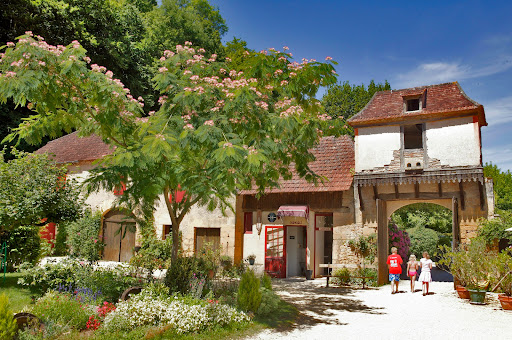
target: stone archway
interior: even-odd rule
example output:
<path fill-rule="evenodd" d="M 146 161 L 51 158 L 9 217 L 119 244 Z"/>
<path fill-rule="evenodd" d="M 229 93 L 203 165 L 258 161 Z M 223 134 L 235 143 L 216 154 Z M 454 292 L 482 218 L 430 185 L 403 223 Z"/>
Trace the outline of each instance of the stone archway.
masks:
<path fill-rule="evenodd" d="M 131 259 L 135 245 L 135 235 L 136 223 L 133 215 L 129 212 L 117 209 L 108 210 L 103 216 L 102 223 L 102 234 L 105 245 L 103 252 L 103 260 L 110 261 L 127 262 Z"/>
<path fill-rule="evenodd" d="M 403 178 L 397 178 L 370 176 L 355 176 L 354 190 L 356 207 L 355 212 L 356 225 L 360 226 L 363 231 L 367 233 L 373 230 L 377 233 L 377 258 L 378 280 L 382 285 L 388 281 L 388 271 L 386 261 L 388 254 L 388 219 L 392 213 L 401 207 L 412 203 L 419 202 L 438 204 L 452 210 L 452 241 L 455 246 L 462 242 L 466 242 L 476 235 L 480 218 L 487 218 L 493 214 L 492 182 L 488 183 L 481 175 L 471 180 L 459 180 L 453 177 L 439 180 L 420 174 L 410 178 L 406 182 Z"/>

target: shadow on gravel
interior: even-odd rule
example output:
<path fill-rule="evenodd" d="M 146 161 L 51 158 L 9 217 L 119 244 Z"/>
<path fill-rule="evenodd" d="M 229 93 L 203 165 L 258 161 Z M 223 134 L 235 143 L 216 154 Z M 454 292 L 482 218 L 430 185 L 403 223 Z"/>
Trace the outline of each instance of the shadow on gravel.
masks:
<path fill-rule="evenodd" d="M 354 298 L 354 293 L 357 289 L 346 287 L 332 287 L 326 288 L 325 285 L 321 286 L 313 284 L 311 281 L 306 281 L 302 278 L 292 278 L 288 279 L 280 279 L 273 281 L 274 290 L 278 293 L 283 300 L 294 305 L 299 311 L 296 322 L 285 329 L 279 329 L 276 331 L 289 331 L 298 328 L 310 327 L 319 324 L 327 324 L 342 325 L 346 324 L 339 320 L 335 311 L 344 311 L 354 313 L 377 314 L 384 314 L 383 308 L 379 308 L 367 306 L 361 300 Z"/>

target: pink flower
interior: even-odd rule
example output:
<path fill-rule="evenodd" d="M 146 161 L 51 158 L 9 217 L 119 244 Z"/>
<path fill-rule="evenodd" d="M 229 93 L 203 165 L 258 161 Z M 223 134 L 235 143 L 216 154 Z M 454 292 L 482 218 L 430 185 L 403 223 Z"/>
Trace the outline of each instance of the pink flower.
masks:
<path fill-rule="evenodd" d="M 328 56 L 324 59 L 327 61 L 333 60 L 332 59 L 332 57 Z"/>
<path fill-rule="evenodd" d="M 213 126 L 214 126 L 214 121 L 212 120 L 208 120 L 204 122 L 204 125 Z"/>

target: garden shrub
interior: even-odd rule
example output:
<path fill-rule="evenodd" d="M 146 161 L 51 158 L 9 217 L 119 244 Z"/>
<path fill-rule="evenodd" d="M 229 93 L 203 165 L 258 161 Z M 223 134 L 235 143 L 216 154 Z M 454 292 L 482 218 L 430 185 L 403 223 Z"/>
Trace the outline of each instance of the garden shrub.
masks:
<path fill-rule="evenodd" d="M 88 210 L 83 217 L 73 222 L 68 223 L 65 227 L 68 235 L 67 244 L 69 246 L 70 254 L 74 257 L 85 259 L 91 262 L 94 262 L 100 259 L 100 252 L 104 246 L 103 242 L 100 240 L 99 235 L 101 224 L 101 215 L 98 213 L 92 213 Z"/>
<path fill-rule="evenodd" d="M 1 239 L 6 241 L 8 250 L 7 263 L 7 270 L 12 271 L 23 262 L 27 262 L 33 265 L 40 259 L 41 239 L 39 233 L 39 227 L 35 226 L 20 226 L 6 233 Z"/>
<path fill-rule="evenodd" d="M 118 304 L 116 310 L 106 316 L 104 325 L 106 330 L 112 333 L 128 331 L 138 327 L 168 325 L 172 326 L 178 334 L 193 332 L 200 332 L 218 326 L 222 327 L 235 323 L 241 323 L 249 321 L 248 316 L 232 307 L 221 304 L 215 301 L 209 301 L 194 299 L 190 297 L 172 296 L 163 296 L 146 289 L 139 294 L 132 297 L 127 301 L 123 301 Z"/>
<path fill-rule="evenodd" d="M 72 297 L 68 294 L 59 293 L 54 291 L 48 291 L 45 295 L 37 300 L 31 312 L 45 323 L 50 320 L 64 325 L 68 325 L 72 328 L 79 330 L 85 329 L 91 312 L 87 307 Z"/>
<path fill-rule="evenodd" d="M 212 282 L 212 286 L 213 296 L 217 299 L 222 303 L 227 304 L 233 306 L 237 306 L 237 294 L 239 285 L 239 281 L 235 279 L 233 280 L 227 279 L 222 280 L 216 280 Z"/>
<path fill-rule="evenodd" d="M 338 284 L 336 285 L 345 284 L 349 284 L 351 280 L 351 274 L 349 269 L 345 267 L 334 270 L 333 275 L 336 276 L 332 278 L 333 285 L 334 284 Z"/>
<path fill-rule="evenodd" d="M 388 225 L 389 245 L 389 249 L 393 247 L 397 248 L 399 254 L 406 263 L 409 255 L 411 251 L 411 245 L 412 239 L 408 232 L 399 228 L 395 223 L 391 223 Z"/>
<path fill-rule="evenodd" d="M 46 292 L 47 290 L 52 289 L 56 290 L 61 286 L 75 285 L 75 274 L 81 267 L 78 261 L 70 260 L 66 260 L 59 263 L 48 263 L 43 266 L 33 266 L 27 263 L 22 264 L 19 269 L 22 275 L 22 277 L 18 280 L 18 284 L 25 286 L 28 286 L 32 289 L 38 290 L 41 294 Z"/>
<path fill-rule="evenodd" d="M 268 315 L 273 312 L 277 310 L 279 306 L 280 299 L 273 291 L 263 287 L 260 288 L 261 296 L 261 302 L 256 312 L 257 315 Z"/>
<path fill-rule="evenodd" d="M 260 305 L 262 299 L 260 289 L 260 281 L 252 270 L 247 270 L 242 276 L 240 281 L 237 300 L 238 300 L 238 305 L 242 310 L 256 313 Z"/>
<path fill-rule="evenodd" d="M 268 290 L 272 291 L 272 282 L 270 276 L 265 272 L 264 272 L 260 279 L 261 283 L 262 284 L 260 285 Z"/>
<path fill-rule="evenodd" d="M 413 228 L 407 230 L 411 241 L 410 250 L 411 253 L 416 255 L 418 259 L 422 258 L 422 252 L 427 251 L 432 258 L 438 252 L 438 245 L 439 237 L 436 231 L 421 226 Z M 404 260 L 408 258 L 404 258 Z"/>
<path fill-rule="evenodd" d="M 165 283 L 171 293 L 179 293 L 183 295 L 190 293 L 190 286 L 192 278 L 194 274 L 198 277 L 201 277 L 205 279 L 205 285 L 209 286 L 208 272 L 209 270 L 204 259 L 195 257 L 179 257 L 172 261 L 171 265 L 167 272 L 165 279 Z"/>
<path fill-rule="evenodd" d="M 0 339 L 12 339 L 16 333 L 17 327 L 16 321 L 14 319 L 12 311 L 9 308 L 9 304 L 8 297 L 3 293 L 0 297 Z"/>
<path fill-rule="evenodd" d="M 103 300 L 111 302 L 117 302 L 124 290 L 130 287 L 142 285 L 144 280 L 138 279 L 129 275 L 120 268 L 108 269 L 103 268 L 94 270 L 91 266 L 85 266 L 78 269 L 76 275 L 75 289 L 89 289 L 94 293 L 98 294 Z"/>
<path fill-rule="evenodd" d="M 370 279 L 365 279 L 367 281 L 365 281 L 367 285 L 373 287 L 377 287 L 378 285 L 378 279 L 377 270 L 372 268 L 359 268 L 355 270 L 354 276 L 364 277 L 368 277 Z M 362 280 L 364 279 L 359 278 L 353 278 L 352 282 L 357 285 L 362 285 Z"/>
<path fill-rule="evenodd" d="M 55 246 L 53 250 L 53 256 L 64 256 L 68 255 L 67 240 L 67 230 L 63 223 L 57 226 L 57 231 L 55 239 Z"/>

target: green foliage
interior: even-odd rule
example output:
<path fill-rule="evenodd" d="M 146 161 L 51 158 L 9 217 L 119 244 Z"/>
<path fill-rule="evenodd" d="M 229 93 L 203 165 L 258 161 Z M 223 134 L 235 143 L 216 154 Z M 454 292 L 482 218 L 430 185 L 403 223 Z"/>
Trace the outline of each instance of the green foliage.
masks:
<path fill-rule="evenodd" d="M 67 239 L 67 246 L 68 244 L 70 254 L 74 257 L 84 259 L 90 262 L 94 262 L 100 259 L 100 252 L 103 248 L 104 244 L 100 238 L 99 234 L 101 226 L 101 214 L 98 212 L 94 214 L 88 210 L 84 215 L 84 216 L 76 221 L 68 223 L 64 227 L 68 236 Z"/>
<path fill-rule="evenodd" d="M 310 182 L 318 183 L 322 180 L 307 166 L 314 158 L 310 150 L 318 144 L 321 135 L 338 136 L 344 131 L 344 123 L 320 113 L 320 102 L 314 98 L 320 86 L 328 86 L 336 81 L 333 61 L 323 63 L 312 60 L 302 63 L 293 62 L 290 53 L 273 50 L 245 54 L 243 65 L 238 69 L 227 60 L 222 62 L 214 55 L 207 56 L 206 50 L 192 47 L 190 42 L 176 47 L 176 52 L 168 50 L 156 64 L 158 71 L 154 78 L 154 89 L 161 94 L 159 109 L 143 120 L 143 98 L 134 99 L 120 81 L 113 79 L 112 72 L 94 64 L 89 67 L 85 49 L 77 42 L 57 49 L 29 34 L 21 37 L 16 45 L 6 46 L 0 69 L 6 76 L 0 78 L 0 101 L 11 99 L 18 105 L 31 107 L 34 114 L 10 135 L 9 139 L 19 138 L 31 143 L 39 143 L 44 135 L 56 136 L 65 131 L 77 130 L 80 136 L 95 134 L 117 147 L 113 154 L 103 158 L 99 166 L 91 171 L 87 183 L 89 192 L 104 189 L 110 191 L 126 178 L 130 178 L 125 193 L 118 197 L 119 203 L 135 207 L 149 215 L 162 194 L 175 232 L 179 232 L 181 222 L 194 204 L 203 205 L 212 210 L 218 207 L 223 211 L 233 209 L 228 198 L 241 189 L 256 187 L 261 194 L 266 188 L 277 186 L 279 178 L 290 179 L 293 171 Z M 222 30 L 222 23 L 203 1 L 197 0 L 189 4 L 201 6 L 200 12 L 210 18 L 216 28 Z M 169 197 L 176 197 L 177 190 L 186 192 L 182 201 L 176 202 Z M 174 239 L 173 258 L 177 257 L 178 239 Z M 165 1 L 162 6 L 172 5 L 172 1 Z M 157 25 L 166 21 L 152 20 Z M 189 2 L 181 2 L 185 9 Z"/>
<path fill-rule="evenodd" d="M 387 81 L 383 84 L 379 83 L 375 84 L 374 80 L 371 80 L 367 88 L 364 84 L 358 85 L 351 85 L 347 80 L 342 84 L 335 84 L 330 86 L 322 99 L 322 103 L 327 113 L 334 118 L 340 117 L 346 120 L 359 112 L 370 100 L 376 92 L 381 91 L 391 90 L 391 86 Z"/>
<path fill-rule="evenodd" d="M 16 333 L 17 327 L 16 321 L 14 320 L 12 311 L 9 308 L 9 301 L 6 295 L 2 294 L 0 297 L 0 339 L 9 339 L 13 338 Z"/>
<path fill-rule="evenodd" d="M 167 268 L 172 254 L 172 240 L 173 234 L 171 233 L 165 240 L 157 239 L 155 229 L 151 222 L 147 227 L 143 227 L 141 232 L 142 236 L 141 245 L 139 249 L 130 260 L 130 264 L 136 267 L 147 269 L 151 274 L 154 270 L 159 269 Z"/>
<path fill-rule="evenodd" d="M 13 230 L 20 226 L 39 225 L 44 217 L 50 222 L 57 222 L 74 220 L 81 214 L 81 200 L 77 186 L 74 182 L 64 180 L 66 172 L 65 167 L 55 165 L 47 155 L 34 155 L 14 150 L 15 159 L 4 161 L 4 149 L 0 154 L 0 203 L 0 232 Z"/>
<path fill-rule="evenodd" d="M 261 298 L 261 302 L 256 312 L 256 315 L 268 315 L 274 312 L 278 309 L 279 305 L 280 299 L 272 290 L 262 287 L 260 288 Z"/>
<path fill-rule="evenodd" d="M 8 271 L 12 271 L 23 262 L 27 262 L 34 264 L 40 259 L 41 239 L 39 233 L 39 227 L 35 226 L 19 226 L 17 228 L 5 233 L 2 239 L 6 241 L 8 250 L 7 261 Z"/>
<path fill-rule="evenodd" d="M 89 289 L 95 294 L 99 294 L 105 301 L 116 302 L 124 290 L 128 287 L 141 284 L 142 280 L 131 276 L 129 271 L 123 270 L 122 268 L 104 269 L 93 270 L 92 266 L 82 262 L 68 260 L 60 263 L 49 263 L 43 266 L 22 266 L 21 271 L 22 276 L 18 281 L 19 285 L 27 286 L 37 290 L 42 294 L 50 290 L 56 290 L 73 292 L 76 290 L 82 290 Z"/>
<path fill-rule="evenodd" d="M 349 284 L 351 281 L 351 273 L 349 269 L 345 267 L 341 268 L 339 268 L 335 270 L 334 269 L 333 275 L 336 276 L 332 278 L 332 280 L 333 284 L 337 285 L 344 284 Z"/>
<path fill-rule="evenodd" d="M 204 278 L 207 282 L 205 283 L 208 287 L 208 276 L 209 269 L 207 264 L 204 259 L 195 257 L 178 257 L 172 261 L 165 278 L 165 283 L 171 293 L 179 293 L 186 296 L 190 291 L 191 285 L 191 281 L 194 276 Z"/>
<path fill-rule="evenodd" d="M 265 272 L 264 272 L 260 279 L 261 283 L 261 286 L 266 289 L 272 291 L 272 284 L 271 277 Z"/>
<path fill-rule="evenodd" d="M 214 244 L 212 242 L 208 242 L 203 245 L 203 248 L 198 251 L 197 256 L 198 256 L 203 259 L 207 266 L 208 270 L 212 270 L 216 272 L 220 264 L 220 259 L 221 255 L 220 254 L 221 250 L 220 248 L 216 248 Z"/>
<path fill-rule="evenodd" d="M 85 329 L 90 313 L 81 303 L 67 294 L 58 293 L 53 291 L 49 291 L 44 296 L 37 300 L 32 310 L 32 313 L 40 318 L 44 323 L 50 320 L 64 325 L 68 325 L 73 328 L 79 330 Z"/>
<path fill-rule="evenodd" d="M 489 251 L 486 246 L 485 240 L 478 238 L 473 238 L 469 245 L 463 244 L 458 248 L 453 250 L 449 247 L 442 247 L 439 256 L 440 260 L 438 262 L 442 265 L 447 266 L 454 277 L 458 279 L 462 285 L 475 289 L 486 289 L 493 277 L 493 262 L 497 254 Z"/>
<path fill-rule="evenodd" d="M 450 234 L 452 230 L 452 214 L 451 210 L 436 204 L 426 203 L 416 203 L 405 206 L 399 209 L 393 213 L 391 218 L 392 222 L 398 225 L 401 229 L 405 230 L 422 226 L 432 229 L 443 234 Z"/>
<path fill-rule="evenodd" d="M 505 295 L 510 296 L 512 295 L 512 249 L 506 249 L 501 252 L 495 256 L 491 262 L 491 271 L 494 277 L 493 278 L 492 286 L 498 285 L 500 289 Z"/>
<path fill-rule="evenodd" d="M 352 276 L 367 277 L 370 279 L 365 279 L 366 284 L 369 286 L 373 287 L 377 287 L 378 285 L 377 274 L 377 270 L 372 268 L 358 268 Z M 362 279 L 360 278 L 353 278 L 352 282 L 357 285 L 362 285 Z"/>
<path fill-rule="evenodd" d="M 481 220 L 479 229 L 478 230 L 478 236 L 482 238 L 486 241 L 487 245 L 494 245 L 497 240 L 504 239 L 512 240 L 512 232 L 504 231 L 508 228 L 512 227 L 512 211 L 508 211 L 502 210 L 500 216 L 488 220 L 486 219 Z"/>
<path fill-rule="evenodd" d="M 239 286 L 238 293 L 238 304 L 239 308 L 245 311 L 256 313 L 257 312 L 262 300 L 262 294 L 260 290 L 260 281 L 252 270 L 247 270 L 242 276 Z"/>
<path fill-rule="evenodd" d="M 411 229 L 408 229 L 407 232 L 410 238 L 410 253 L 414 254 L 418 259 L 422 257 L 422 253 L 426 250 L 431 257 L 437 253 L 438 247 L 439 236 L 434 230 L 419 226 Z"/>
<path fill-rule="evenodd" d="M 376 255 L 377 251 L 376 240 L 376 234 L 372 234 L 367 236 L 362 235 L 357 239 L 349 240 L 348 244 L 351 249 L 356 255 L 356 256 L 361 258 L 363 267 L 365 263 L 372 264 L 375 260 Z"/>
<path fill-rule="evenodd" d="M 512 211 L 512 174 L 509 170 L 505 171 L 501 171 L 497 166 L 490 163 L 486 163 L 484 167 L 484 175 L 493 179 L 495 199 L 495 207 L 497 211 L 501 214 L 502 210 Z"/>
<path fill-rule="evenodd" d="M 66 228 L 63 223 L 57 227 L 57 232 L 55 240 L 55 246 L 53 250 L 53 255 L 56 256 L 63 256 L 68 255 L 67 241 L 67 237 L 68 237 Z"/>

